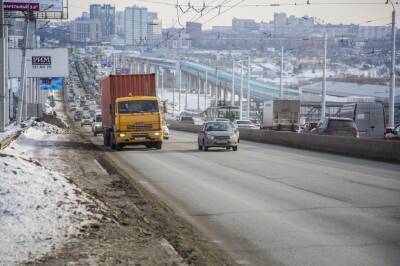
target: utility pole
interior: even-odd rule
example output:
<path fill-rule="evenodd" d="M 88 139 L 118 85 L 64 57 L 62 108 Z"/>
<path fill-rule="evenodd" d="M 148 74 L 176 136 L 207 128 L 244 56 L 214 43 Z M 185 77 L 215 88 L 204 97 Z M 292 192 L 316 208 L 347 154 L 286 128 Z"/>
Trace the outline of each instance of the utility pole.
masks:
<path fill-rule="evenodd" d="M 26 120 L 27 113 L 26 102 L 27 104 L 26 93 L 26 51 L 28 44 L 28 29 L 31 15 L 29 11 L 28 10 L 28 14 L 27 14 L 25 19 L 24 36 L 24 41 L 22 49 L 22 55 L 21 72 L 20 93 L 18 103 L 17 124 L 19 125 L 24 120 Z"/>
<path fill-rule="evenodd" d="M 233 60 L 232 63 L 232 82 L 231 99 L 231 106 L 234 106 L 235 94 L 235 60 Z"/>
<path fill-rule="evenodd" d="M 283 65 L 284 59 L 283 61 L 284 57 L 284 48 L 281 42 L 281 52 L 280 73 L 280 78 L 279 95 L 279 99 L 282 99 L 283 95 L 282 81 L 283 77 Z"/>
<path fill-rule="evenodd" d="M 321 107 L 321 118 L 325 118 L 326 112 L 326 69 L 327 51 L 327 34 L 328 33 L 324 32 L 324 40 L 323 44 L 324 48 L 323 53 L 323 69 L 322 88 Z"/>
<path fill-rule="evenodd" d="M 251 72 L 251 68 L 250 55 L 248 58 L 248 63 L 247 80 L 247 119 L 250 119 L 250 103 L 251 103 L 250 99 L 251 95 L 250 90 L 250 82 Z"/>
<path fill-rule="evenodd" d="M 206 69 L 205 79 L 204 88 L 204 104 L 206 110 L 207 108 L 207 101 L 208 85 L 208 73 Z"/>
<path fill-rule="evenodd" d="M 161 69 L 161 99 L 165 98 L 164 97 L 164 69 Z"/>
<path fill-rule="evenodd" d="M 7 97 L 7 91 L 8 89 L 7 85 L 8 79 L 6 69 L 6 53 L 7 45 L 6 32 L 7 28 L 5 24 L 3 0 L 0 0 L 0 132 L 4 132 L 5 128 L 8 123 L 7 108 L 8 110 Z"/>
<path fill-rule="evenodd" d="M 200 112 L 200 93 L 201 81 L 199 73 L 198 75 L 198 93 L 197 97 L 198 95 L 197 100 L 197 111 Z"/>
<path fill-rule="evenodd" d="M 182 72 L 180 68 L 179 69 L 179 90 L 178 94 L 179 98 L 178 102 L 179 108 L 179 115 L 181 111 L 181 89 L 182 89 L 181 85 L 182 81 L 181 76 L 182 78 Z"/>
<path fill-rule="evenodd" d="M 191 85 L 191 75 L 189 74 L 188 73 L 188 77 L 187 81 L 188 81 L 186 88 L 185 104 L 185 109 L 187 109 L 188 108 L 187 103 L 187 98 L 188 90 L 190 93 Z"/>
<path fill-rule="evenodd" d="M 240 104 L 240 120 L 244 119 L 243 118 L 243 62 L 241 65 L 241 77 L 240 94 L 240 100 L 239 98 Z"/>
<path fill-rule="evenodd" d="M 219 87 L 218 82 L 219 82 L 218 78 L 219 80 L 218 73 L 218 66 L 216 66 L 216 88 L 215 97 L 216 107 L 218 106 L 219 94 Z"/>
<path fill-rule="evenodd" d="M 395 92 L 395 66 L 396 40 L 396 12 L 392 0 L 391 3 L 393 8 L 392 15 L 392 41 L 391 62 L 390 77 L 390 81 L 389 100 L 388 98 L 389 106 L 389 120 L 388 127 L 393 128 L 394 126 L 394 114 Z"/>

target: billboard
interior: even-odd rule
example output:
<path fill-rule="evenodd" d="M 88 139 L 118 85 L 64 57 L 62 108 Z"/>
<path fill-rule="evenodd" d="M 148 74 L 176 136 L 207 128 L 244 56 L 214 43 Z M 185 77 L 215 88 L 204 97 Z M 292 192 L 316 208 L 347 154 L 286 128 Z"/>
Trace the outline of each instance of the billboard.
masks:
<path fill-rule="evenodd" d="M 5 0 L 4 3 L 4 10 L 7 11 L 24 11 L 55 12 L 62 12 L 63 10 L 63 0 Z"/>
<path fill-rule="evenodd" d="M 36 49 L 26 49 L 26 69 L 27 77 L 36 78 L 66 77 L 67 77 L 69 73 L 68 52 L 67 48 L 40 48 Z M 11 78 L 17 78 L 21 77 L 21 73 L 22 49 L 9 49 L 9 73 Z"/>
<path fill-rule="evenodd" d="M 63 87 L 63 78 L 59 77 L 54 77 L 52 78 L 40 78 L 39 85 L 39 89 L 42 90 L 61 90 Z"/>

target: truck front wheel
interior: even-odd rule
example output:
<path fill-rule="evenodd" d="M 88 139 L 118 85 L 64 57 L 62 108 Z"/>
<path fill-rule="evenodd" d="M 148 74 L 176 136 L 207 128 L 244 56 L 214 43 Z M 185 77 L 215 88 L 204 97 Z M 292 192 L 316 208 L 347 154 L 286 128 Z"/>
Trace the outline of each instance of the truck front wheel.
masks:
<path fill-rule="evenodd" d="M 111 149 L 115 150 L 116 149 L 116 145 L 114 135 L 114 133 L 110 133 L 109 135 L 110 137 L 109 136 L 110 140 L 110 143 Z"/>
<path fill-rule="evenodd" d="M 110 133 L 108 129 L 104 129 L 103 132 L 103 138 L 104 146 L 106 146 L 106 147 L 110 146 Z"/>
<path fill-rule="evenodd" d="M 158 142 L 153 146 L 157 149 L 161 149 L 162 147 L 162 142 Z"/>

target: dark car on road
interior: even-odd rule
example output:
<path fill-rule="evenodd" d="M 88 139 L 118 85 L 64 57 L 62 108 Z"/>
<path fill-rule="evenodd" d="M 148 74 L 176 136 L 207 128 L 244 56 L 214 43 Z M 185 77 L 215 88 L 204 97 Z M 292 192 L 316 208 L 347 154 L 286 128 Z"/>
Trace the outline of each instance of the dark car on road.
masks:
<path fill-rule="evenodd" d="M 76 110 L 78 111 L 75 111 L 74 116 L 74 121 L 81 121 L 83 113 L 84 112 L 80 110 Z"/>
<path fill-rule="evenodd" d="M 346 118 L 331 117 L 327 117 L 320 120 L 314 129 L 313 129 L 309 132 L 310 134 L 327 135 L 342 136 L 353 137 L 358 138 L 359 136 L 358 130 L 356 125 L 352 119 Z"/>
<path fill-rule="evenodd" d="M 204 124 L 198 136 L 198 149 L 206 151 L 211 147 L 220 147 L 228 149 L 232 148 L 236 152 L 238 148 L 238 137 L 236 133 L 234 128 L 230 122 L 218 122 L 214 121 L 212 122 L 208 122 Z"/>

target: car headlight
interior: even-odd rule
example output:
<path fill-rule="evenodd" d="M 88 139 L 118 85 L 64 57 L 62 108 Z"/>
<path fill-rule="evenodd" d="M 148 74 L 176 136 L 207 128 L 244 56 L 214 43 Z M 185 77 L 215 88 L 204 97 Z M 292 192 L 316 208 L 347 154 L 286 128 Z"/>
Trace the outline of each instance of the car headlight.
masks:
<path fill-rule="evenodd" d="M 161 134 L 159 132 L 155 132 L 154 135 L 159 136 Z"/>
<path fill-rule="evenodd" d="M 214 136 L 211 135 L 207 135 L 207 139 L 214 140 Z"/>
<path fill-rule="evenodd" d="M 231 135 L 230 138 L 231 141 L 235 141 L 236 139 L 236 135 Z"/>
<path fill-rule="evenodd" d="M 126 134 L 122 133 L 118 135 L 121 137 L 125 137 L 125 135 Z"/>

